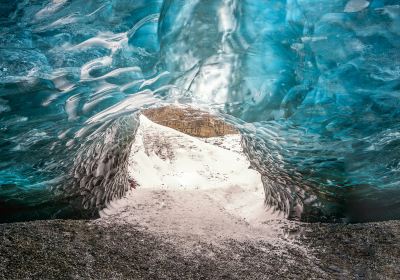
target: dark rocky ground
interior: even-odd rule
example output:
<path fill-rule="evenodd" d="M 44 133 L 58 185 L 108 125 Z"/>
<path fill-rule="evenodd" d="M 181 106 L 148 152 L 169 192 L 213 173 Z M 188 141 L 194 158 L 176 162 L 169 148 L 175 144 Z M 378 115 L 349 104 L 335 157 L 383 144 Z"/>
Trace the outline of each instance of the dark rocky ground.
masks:
<path fill-rule="evenodd" d="M 131 225 L 109 224 L 87 221 L 72 221 L 54 220 L 0 225 L 1 244 L 0 249 L 0 279 L 400 279 L 400 222 L 388 222 L 368 224 L 344 225 L 303 224 L 289 223 L 282 239 L 291 241 L 280 244 L 265 241 L 245 242 L 226 240 L 219 246 L 193 238 L 188 249 L 183 249 L 176 240 L 154 235 L 143 229 L 136 228 Z"/>
<path fill-rule="evenodd" d="M 301 239 L 308 247 L 312 248 L 315 256 L 319 260 L 316 264 L 331 274 L 334 279 L 400 279 L 400 221 L 389 221 L 389 222 L 343 225 L 345 224 L 310 224 L 306 225 L 301 229 L 304 231 Z"/>

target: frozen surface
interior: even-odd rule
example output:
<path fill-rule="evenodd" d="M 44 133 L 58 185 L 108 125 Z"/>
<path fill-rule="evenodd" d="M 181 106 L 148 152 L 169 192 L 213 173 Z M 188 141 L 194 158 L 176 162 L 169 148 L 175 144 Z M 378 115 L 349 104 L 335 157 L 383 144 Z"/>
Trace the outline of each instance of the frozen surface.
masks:
<path fill-rule="evenodd" d="M 265 196 L 260 174 L 256 171 L 249 168 L 249 162 L 243 152 L 240 143 L 241 135 L 233 135 L 202 139 L 196 138 L 154 123 L 142 115 L 140 119 L 140 123 L 129 159 L 129 175 L 138 185 L 124 198 L 113 202 L 101 212 L 102 219 L 138 224 L 158 233 L 172 233 L 180 235 L 190 234 L 203 235 L 211 239 L 215 237 L 233 238 L 258 237 L 266 238 L 274 232 L 274 226 L 267 223 L 284 217 L 281 213 L 271 211 L 264 203 Z"/>
<path fill-rule="evenodd" d="M 400 170 L 399 150 L 400 112 L 399 99 L 400 77 L 400 0 L 278 0 L 274 1 L 232 0 L 185 1 L 181 0 L 130 0 L 52 1 L 17 0 L 0 2 L 0 206 L 0 221 L 8 221 L 60 217 L 93 216 L 110 200 L 124 195 L 128 188 L 126 162 L 136 129 L 136 114 L 141 108 L 166 103 L 182 103 L 212 111 L 234 124 L 244 135 L 245 150 L 254 166 L 262 175 L 268 203 L 294 219 L 326 221 L 367 221 L 399 218 Z"/>

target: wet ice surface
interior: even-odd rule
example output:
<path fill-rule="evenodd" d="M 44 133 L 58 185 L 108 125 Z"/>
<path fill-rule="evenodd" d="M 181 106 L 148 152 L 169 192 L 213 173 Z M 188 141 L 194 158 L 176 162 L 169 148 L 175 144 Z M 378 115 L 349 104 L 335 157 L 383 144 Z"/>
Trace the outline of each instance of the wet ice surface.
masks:
<path fill-rule="evenodd" d="M 206 107 L 232 121 L 248 140 L 246 150 L 257 161 L 264 164 L 257 169 L 262 173 L 271 174 L 264 182 L 268 188 L 270 204 L 289 214 L 303 211 L 302 220 L 347 221 L 365 221 L 399 218 L 400 212 L 398 205 L 400 173 L 398 153 L 399 149 L 399 39 L 400 0 L 328 0 L 226 1 L 135 1 L 131 0 L 95 1 L 18 1 L 0 2 L 0 146 L 0 197 L 11 214 L 0 217 L 0 221 L 9 221 L 57 217 L 76 217 L 86 209 L 93 217 L 109 200 L 125 194 L 124 170 L 105 170 L 101 175 L 89 169 L 109 158 L 121 163 L 134 131 L 134 116 L 130 127 L 125 121 L 143 107 L 174 102 Z M 105 137 L 119 149 L 110 150 L 114 145 L 102 147 Z M 73 209 L 69 200 L 79 197 Z M 106 184 L 113 173 L 120 174 Z"/>
<path fill-rule="evenodd" d="M 368 7 L 370 3 L 369 1 L 365 0 L 350 0 L 346 5 L 344 11 L 347 12 L 358 12 Z"/>

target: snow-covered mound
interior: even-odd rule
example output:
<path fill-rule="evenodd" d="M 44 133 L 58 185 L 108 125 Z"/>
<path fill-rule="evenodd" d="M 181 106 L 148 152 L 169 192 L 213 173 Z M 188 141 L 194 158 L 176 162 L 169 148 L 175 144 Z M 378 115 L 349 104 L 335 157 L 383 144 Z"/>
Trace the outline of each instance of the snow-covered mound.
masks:
<path fill-rule="evenodd" d="M 264 205 L 264 192 L 261 176 L 257 171 L 249 168 L 250 164 L 242 150 L 240 134 L 229 135 L 209 138 L 197 138 L 155 123 L 141 114 L 139 128 L 131 150 L 129 161 L 129 174 L 138 186 L 121 200 L 115 201 L 102 211 L 101 215 L 103 219 L 117 219 L 121 221 L 138 224 L 159 232 L 168 232 L 175 231 L 179 233 L 191 232 L 197 234 L 220 235 L 253 234 L 263 228 L 268 221 L 280 217 L 279 213 L 274 213 Z"/>

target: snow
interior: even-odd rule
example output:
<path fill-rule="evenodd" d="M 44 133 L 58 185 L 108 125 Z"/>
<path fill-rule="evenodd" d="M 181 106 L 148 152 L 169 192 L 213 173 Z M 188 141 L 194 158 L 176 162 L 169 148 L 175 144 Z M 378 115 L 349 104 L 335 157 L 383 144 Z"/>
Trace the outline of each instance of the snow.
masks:
<path fill-rule="evenodd" d="M 281 218 L 280 214 L 268 209 L 264 203 L 264 192 L 260 173 L 250 168 L 250 164 L 241 147 L 241 138 L 239 134 L 204 139 L 193 137 L 164 126 L 158 125 L 141 114 L 139 128 L 129 156 L 129 176 L 139 184 L 136 189 L 131 191 L 125 198 L 113 202 L 105 209 L 100 212 L 103 220 L 111 219 L 138 225 L 157 232 L 185 234 L 189 232 L 194 234 L 211 236 L 220 235 L 231 237 L 266 235 L 270 230 L 268 226 L 269 222 Z"/>

